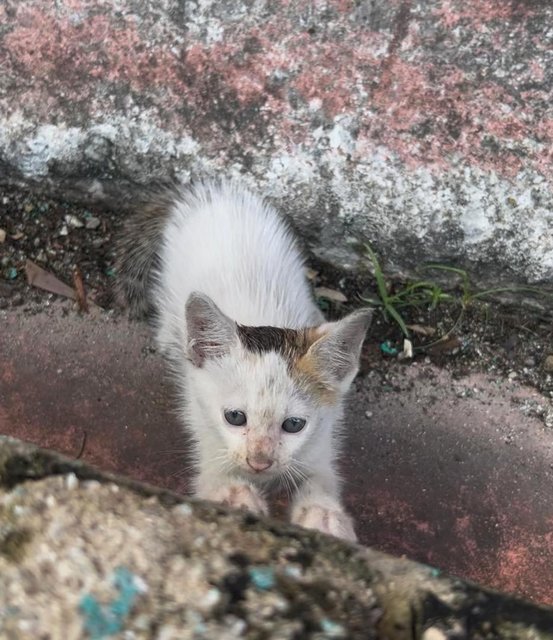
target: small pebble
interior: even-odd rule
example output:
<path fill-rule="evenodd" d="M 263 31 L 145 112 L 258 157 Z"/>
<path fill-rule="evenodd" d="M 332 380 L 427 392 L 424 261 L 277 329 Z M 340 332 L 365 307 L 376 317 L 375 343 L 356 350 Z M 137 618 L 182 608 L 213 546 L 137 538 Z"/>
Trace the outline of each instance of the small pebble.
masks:
<path fill-rule="evenodd" d="M 173 508 L 173 513 L 180 516 L 190 517 L 193 513 L 193 510 L 189 504 L 183 503 L 182 503 Z"/>
<path fill-rule="evenodd" d="M 79 483 L 79 481 L 75 473 L 70 473 L 65 476 L 65 485 L 66 489 L 71 490 L 73 490 L 78 487 Z"/>
<path fill-rule="evenodd" d="M 13 306 L 17 306 L 23 304 L 24 300 L 23 296 L 21 293 L 17 293 L 13 295 L 11 299 L 11 303 Z"/>
<path fill-rule="evenodd" d="M 553 355 L 548 355 L 545 359 L 543 365 L 543 367 L 544 371 L 549 372 L 553 372 Z"/>
<path fill-rule="evenodd" d="M 245 632 L 247 628 L 247 623 L 243 620 L 237 619 L 230 628 L 230 633 L 234 636 L 242 636 Z"/>
<path fill-rule="evenodd" d="M 52 508 L 56 506 L 57 502 L 56 498 L 52 495 L 48 495 L 45 500 L 45 503 L 47 507 Z"/>
<path fill-rule="evenodd" d="M 256 566 L 258 567 L 250 567 L 249 572 L 250 578 L 255 587 L 261 590 L 267 590 L 272 588 L 275 584 L 274 572 L 272 568 L 266 567 Z"/>
<path fill-rule="evenodd" d="M 369 411 L 366 411 L 365 414 L 364 414 L 367 419 L 369 419 L 373 416 L 373 412 Z"/>
<path fill-rule="evenodd" d="M 430 627 L 423 632 L 422 636 L 422 640 L 447 640 L 447 637 L 445 633 L 436 627 Z"/>
<path fill-rule="evenodd" d="M 327 638 L 341 638 L 345 637 L 345 630 L 343 626 L 327 618 L 323 618 L 320 623 L 323 632 Z"/>
<path fill-rule="evenodd" d="M 4 229 L 0 229 L 0 243 L 2 243 L 5 241 L 6 237 L 6 232 Z"/>
<path fill-rule="evenodd" d="M 66 215 L 64 218 L 66 223 L 70 226 L 76 228 L 81 228 L 84 226 L 82 221 L 80 219 L 73 215 Z"/>
<path fill-rule="evenodd" d="M 294 565 L 290 565 L 285 567 L 284 572 L 286 575 L 294 579 L 299 580 L 302 576 L 302 572 L 300 568 L 298 566 Z"/>
<path fill-rule="evenodd" d="M 204 610 L 210 610 L 214 608 L 221 600 L 221 593 L 219 589 L 215 588 L 211 588 L 201 600 L 199 603 L 200 608 Z"/>
<path fill-rule="evenodd" d="M 518 375 L 517 372 L 513 371 L 511 371 L 510 373 L 509 371 L 508 377 L 511 381 L 512 380 L 516 379 Z"/>
<path fill-rule="evenodd" d="M 69 232 L 68 229 L 66 225 L 63 225 L 59 232 L 59 236 L 67 236 Z"/>
<path fill-rule="evenodd" d="M 138 631 L 142 631 L 147 632 L 151 629 L 152 623 L 151 616 L 147 614 L 140 614 L 134 618 L 133 623 L 133 627 Z"/>
<path fill-rule="evenodd" d="M 100 225 L 101 223 L 100 219 L 99 219 L 95 217 L 90 217 L 86 220 L 85 227 L 85 228 L 89 230 L 93 230 L 97 229 Z"/>
<path fill-rule="evenodd" d="M 83 486 L 88 490 L 98 490 L 102 485 L 99 481 L 95 480 L 87 480 L 84 484 Z"/>

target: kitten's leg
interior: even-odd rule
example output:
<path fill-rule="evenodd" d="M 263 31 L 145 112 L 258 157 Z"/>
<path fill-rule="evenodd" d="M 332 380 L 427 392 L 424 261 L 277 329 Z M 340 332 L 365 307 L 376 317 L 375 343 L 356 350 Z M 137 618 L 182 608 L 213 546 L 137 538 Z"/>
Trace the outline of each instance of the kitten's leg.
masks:
<path fill-rule="evenodd" d="M 329 475 L 315 475 L 306 480 L 293 500 L 291 512 L 291 519 L 292 523 L 311 529 L 315 529 L 327 534 L 353 542 L 357 541 L 352 519 L 344 510 L 339 497 L 338 482 L 334 472 L 330 470 Z"/>
<path fill-rule="evenodd" d="M 227 476 L 201 473 L 196 480 L 196 486 L 195 497 L 220 503 L 232 508 L 241 509 L 245 509 L 253 513 L 267 515 L 268 511 L 267 503 L 259 490 L 251 483 Z"/>

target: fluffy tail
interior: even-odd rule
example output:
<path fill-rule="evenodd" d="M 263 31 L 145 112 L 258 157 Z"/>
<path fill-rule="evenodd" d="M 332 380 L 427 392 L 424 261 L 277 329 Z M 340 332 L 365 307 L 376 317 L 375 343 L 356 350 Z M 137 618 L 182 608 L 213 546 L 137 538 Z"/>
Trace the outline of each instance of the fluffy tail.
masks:
<path fill-rule="evenodd" d="M 155 311 L 151 295 L 152 276 L 159 263 L 159 255 L 163 233 L 172 208 L 177 198 L 178 190 L 176 185 L 151 191 L 142 196 L 135 212 L 125 221 L 117 242 L 117 254 L 116 271 L 117 277 L 116 292 L 119 303 L 129 307 L 131 317 L 137 318 L 151 315 Z"/>

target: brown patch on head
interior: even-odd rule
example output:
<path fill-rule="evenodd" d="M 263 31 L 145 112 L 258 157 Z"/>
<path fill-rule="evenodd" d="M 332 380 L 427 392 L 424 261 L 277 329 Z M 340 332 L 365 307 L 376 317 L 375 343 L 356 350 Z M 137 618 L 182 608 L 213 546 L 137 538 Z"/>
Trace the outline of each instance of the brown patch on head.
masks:
<path fill-rule="evenodd" d="M 273 351 L 279 353 L 290 363 L 292 363 L 305 354 L 313 342 L 317 338 L 310 336 L 316 332 L 311 329 L 304 329 L 298 330 L 267 326 L 259 326 L 255 327 L 238 325 L 238 335 L 244 347 L 254 353 L 261 353 Z"/>
<path fill-rule="evenodd" d="M 255 327 L 238 325 L 238 335 L 243 346 L 251 352 L 260 354 L 272 351 L 280 354 L 286 361 L 291 375 L 299 385 L 304 388 L 310 395 L 314 396 L 323 404 L 333 404 L 336 400 L 336 391 L 324 382 L 324 375 L 315 359 L 308 354 L 310 346 L 322 336 L 317 327 L 297 330 L 268 326 Z"/>

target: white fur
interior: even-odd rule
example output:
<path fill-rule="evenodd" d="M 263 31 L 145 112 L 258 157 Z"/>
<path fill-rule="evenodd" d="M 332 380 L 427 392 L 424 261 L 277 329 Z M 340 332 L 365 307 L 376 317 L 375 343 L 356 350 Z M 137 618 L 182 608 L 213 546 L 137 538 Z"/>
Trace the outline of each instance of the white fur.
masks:
<path fill-rule="evenodd" d="M 290 231 L 272 208 L 254 195 L 231 184 L 204 184 L 191 191 L 182 190 L 174 205 L 164 234 L 154 299 L 158 313 L 157 342 L 174 365 L 182 398 L 182 413 L 196 444 L 198 474 L 195 480 L 196 496 L 266 513 L 265 491 L 279 481 L 295 494 L 291 514 L 293 522 L 350 539 L 355 539 L 350 518 L 342 510 L 335 459 L 338 452 L 337 436 L 342 419 L 342 393 L 334 405 L 322 405 L 296 386 L 282 357 L 274 352 L 254 354 L 246 350 L 236 338 L 229 340 L 228 352 L 197 366 L 186 357 L 190 344 L 185 317 L 185 305 L 194 291 L 207 295 L 228 318 L 243 325 L 300 328 L 321 325 L 325 320 L 313 300 L 304 273 L 303 259 Z M 268 453 L 273 461 L 271 469 L 256 474 L 247 464 L 248 457 L 260 451 Z M 225 420 L 223 412 L 228 409 L 244 410 L 248 420 L 247 427 L 232 427 Z M 298 434 L 288 434 L 281 429 L 282 421 L 291 416 L 307 419 L 307 426 Z"/>

